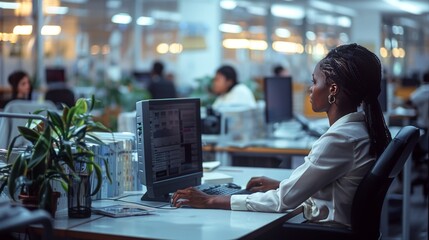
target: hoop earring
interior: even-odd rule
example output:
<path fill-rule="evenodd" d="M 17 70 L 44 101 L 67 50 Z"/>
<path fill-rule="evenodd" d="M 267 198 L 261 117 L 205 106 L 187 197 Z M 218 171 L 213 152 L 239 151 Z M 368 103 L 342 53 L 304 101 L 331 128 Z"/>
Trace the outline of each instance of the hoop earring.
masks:
<path fill-rule="evenodd" d="M 336 100 L 335 95 L 330 94 L 328 97 L 328 100 L 329 104 L 332 104 L 336 102 Z"/>

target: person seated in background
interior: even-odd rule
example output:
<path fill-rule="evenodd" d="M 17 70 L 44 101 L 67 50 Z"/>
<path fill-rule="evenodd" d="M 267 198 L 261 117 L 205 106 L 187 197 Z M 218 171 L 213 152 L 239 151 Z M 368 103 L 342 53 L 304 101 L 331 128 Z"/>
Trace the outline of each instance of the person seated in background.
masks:
<path fill-rule="evenodd" d="M 154 99 L 175 98 L 177 97 L 177 93 L 176 88 L 173 82 L 164 77 L 163 73 L 164 67 L 163 63 L 156 61 L 153 65 L 151 73 L 152 74 L 151 79 L 151 81 L 148 87 L 148 91 L 150 92 L 152 98 Z"/>
<path fill-rule="evenodd" d="M 278 65 L 273 68 L 274 77 L 275 76 L 281 77 L 285 77 L 289 76 L 288 70 L 282 66 L 280 65 Z"/>
<path fill-rule="evenodd" d="M 251 90 L 245 85 L 237 82 L 237 74 L 234 68 L 228 65 L 224 65 L 217 69 L 212 85 L 212 92 L 217 96 L 212 106 L 214 109 L 218 109 L 222 107 L 233 106 L 244 106 L 254 108 L 256 107 L 256 101 L 254 96 Z"/>
<path fill-rule="evenodd" d="M 416 123 L 417 127 L 424 129 L 426 133 L 427 132 L 429 128 L 429 71 L 423 74 L 423 80 L 420 86 L 411 94 L 407 104 L 412 106 L 413 107 L 417 110 L 417 116 Z"/>
<path fill-rule="evenodd" d="M 310 89 L 310 101 L 314 112 L 326 112 L 331 127 L 314 144 L 303 164 L 294 170 L 288 179 L 279 181 L 265 177 L 252 177 L 245 188 L 255 193 L 247 195 L 220 196 L 208 195 L 193 187 L 179 190 L 172 196 L 172 203 L 175 207 L 188 206 L 199 208 L 213 208 L 250 211 L 270 212 L 303 211 L 305 217 L 310 222 L 333 225 L 350 226 L 352 204 L 355 193 L 360 182 L 370 169 L 374 162 L 383 152 L 391 140 L 390 133 L 386 125 L 378 100 L 378 96 L 381 90 L 381 64 L 377 56 L 362 46 L 355 44 L 341 45 L 332 50 L 316 66 L 313 73 L 313 83 Z M 363 111 L 358 110 L 361 105 Z"/>
<path fill-rule="evenodd" d="M 27 100 L 31 100 L 32 88 L 32 87 L 29 76 L 26 72 L 19 70 L 12 73 L 8 76 L 8 81 L 12 88 L 12 97 L 4 102 L 1 108 L 4 108 L 7 104 L 9 102 L 16 99 Z"/>
<path fill-rule="evenodd" d="M 412 154 L 413 164 L 413 171 L 416 175 L 412 181 L 412 193 L 414 186 L 421 184 L 424 186 L 424 195 L 427 197 L 429 193 L 428 170 L 429 148 L 429 71 L 423 74 L 423 79 L 421 84 L 410 96 L 407 102 L 407 105 L 412 107 L 417 110 L 417 114 L 415 122 L 415 126 L 420 128 L 423 132 L 420 138 L 418 143 L 414 149 Z"/>

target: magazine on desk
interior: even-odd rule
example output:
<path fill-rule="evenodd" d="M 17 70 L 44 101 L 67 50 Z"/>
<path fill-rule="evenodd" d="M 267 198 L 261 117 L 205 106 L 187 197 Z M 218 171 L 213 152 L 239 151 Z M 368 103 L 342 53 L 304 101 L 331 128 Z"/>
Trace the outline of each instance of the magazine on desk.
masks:
<path fill-rule="evenodd" d="M 116 204 L 117 205 L 113 205 L 102 207 L 92 208 L 92 212 L 96 214 L 104 215 L 117 218 L 122 217 L 139 216 L 152 214 L 154 210 L 152 209 L 141 206 L 132 205 Z"/>

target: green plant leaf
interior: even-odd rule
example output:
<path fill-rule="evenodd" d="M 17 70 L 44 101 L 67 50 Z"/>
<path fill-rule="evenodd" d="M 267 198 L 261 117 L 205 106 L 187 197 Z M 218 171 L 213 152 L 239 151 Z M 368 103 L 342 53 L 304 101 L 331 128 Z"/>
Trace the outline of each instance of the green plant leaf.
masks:
<path fill-rule="evenodd" d="M 46 159 L 47 158 L 50 152 L 51 144 L 51 137 L 50 133 L 51 133 L 50 129 L 52 128 L 48 127 L 47 127 L 39 138 L 34 147 L 34 150 L 31 157 L 29 164 L 28 163 L 30 169 L 34 168 L 37 165 L 42 161 Z"/>
<path fill-rule="evenodd" d="M 97 164 L 92 164 L 95 170 L 96 177 L 97 181 L 97 183 L 94 189 L 91 194 L 91 196 L 96 195 L 99 190 L 101 189 L 102 183 L 102 171 L 99 165 Z"/>
<path fill-rule="evenodd" d="M 52 121 L 52 125 L 54 126 L 54 129 L 58 129 L 63 137 L 65 134 L 65 127 L 63 123 L 63 121 L 61 117 L 57 112 L 53 111 L 48 111 L 48 116 L 51 121 Z"/>
<path fill-rule="evenodd" d="M 25 174 L 27 167 L 27 162 L 25 158 L 23 157 L 24 153 L 23 153 L 18 156 L 13 165 L 8 179 L 8 186 L 9 194 L 14 201 L 15 199 L 15 194 L 17 185 L 17 179 L 21 176 Z"/>
<path fill-rule="evenodd" d="M 109 181 L 109 183 L 112 183 L 112 181 L 109 169 L 109 163 L 107 158 L 103 158 L 104 165 L 106 172 L 107 177 Z"/>
<path fill-rule="evenodd" d="M 18 131 L 22 137 L 29 141 L 34 145 L 37 141 L 39 139 L 40 133 L 35 130 L 26 127 L 20 126 L 18 126 Z"/>

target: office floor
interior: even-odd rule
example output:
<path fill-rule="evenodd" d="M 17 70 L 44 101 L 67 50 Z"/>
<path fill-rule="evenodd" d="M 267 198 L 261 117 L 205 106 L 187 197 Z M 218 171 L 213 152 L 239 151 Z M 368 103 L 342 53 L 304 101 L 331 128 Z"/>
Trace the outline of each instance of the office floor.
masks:
<path fill-rule="evenodd" d="M 427 196 L 426 199 L 423 193 L 423 188 L 421 185 L 414 188 L 414 192 L 411 196 L 410 223 L 410 240 L 428 240 L 428 202 Z M 391 209 L 389 216 L 390 219 L 389 224 L 389 236 L 381 238 L 384 240 L 397 240 L 402 239 L 401 211 L 401 201 L 391 201 L 390 204 Z"/>

